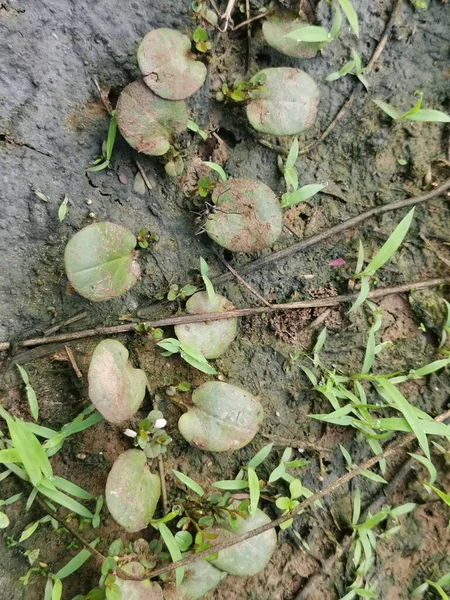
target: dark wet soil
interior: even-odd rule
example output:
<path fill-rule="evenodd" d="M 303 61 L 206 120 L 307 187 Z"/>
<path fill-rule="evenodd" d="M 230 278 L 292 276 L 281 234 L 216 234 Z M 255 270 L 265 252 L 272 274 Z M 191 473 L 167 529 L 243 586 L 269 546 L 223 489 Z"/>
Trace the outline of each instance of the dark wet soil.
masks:
<path fill-rule="evenodd" d="M 152 27 L 172 27 L 192 32 L 189 0 L 100 0 L 96 1 L 8 0 L 0 3 L 0 158 L 2 182 L 0 189 L 0 341 L 12 341 L 12 353 L 0 354 L 2 404 L 15 415 L 30 418 L 13 363 L 22 362 L 38 395 L 42 424 L 58 429 L 88 405 L 86 378 L 90 357 L 99 338 L 69 344 L 84 376 L 78 380 L 68 362 L 58 360 L 60 345 L 15 357 L 17 341 L 37 334 L 83 310 L 88 314 L 72 330 L 116 323 L 122 318 L 174 313 L 174 303 L 152 308 L 174 282 L 183 285 L 195 281 L 199 256 L 205 257 L 214 276 L 224 271 L 205 235 L 196 235 L 195 204 L 184 195 L 199 159 L 211 159 L 211 151 L 186 133 L 186 173 L 178 180 L 167 177 L 160 161 L 139 156 L 121 139 L 116 142 L 111 169 L 86 175 L 85 169 L 99 153 L 109 122 L 98 98 L 92 78 L 116 92 L 139 75 L 134 55 L 139 41 Z M 450 9 L 446 2 L 430 0 L 430 10 L 418 12 L 405 0 L 401 16 L 370 79 L 369 93 L 362 93 L 335 132 L 310 155 L 300 157 L 297 167 L 301 184 L 329 182 L 328 192 L 284 213 L 287 225 L 273 249 L 283 248 L 373 206 L 415 195 L 448 177 L 449 126 L 389 121 L 370 100 L 376 96 L 406 109 L 414 103 L 414 90 L 424 90 L 425 106 L 450 111 L 449 41 Z M 294 454 L 308 458 L 311 464 L 299 474 L 307 488 L 319 489 L 346 471 L 338 443 L 344 444 L 357 464 L 369 455 L 366 445 L 353 438 L 353 432 L 309 420 L 308 414 L 329 411 L 329 404 L 315 392 L 292 355 L 312 348 L 318 327 L 307 328 L 322 312 L 307 311 L 241 320 L 239 336 L 217 364 L 221 377 L 259 396 L 267 414 L 261 432 L 247 448 L 233 454 L 202 453 L 188 446 L 175 427 L 181 412 L 165 395 L 166 388 L 185 380 L 195 387 L 208 378 L 176 358 L 163 358 L 149 337 L 118 336 L 128 347 L 134 362 L 146 371 L 152 393 L 158 393 L 173 441 L 165 466 L 189 472 L 202 486 L 229 477 L 273 436 L 320 443 L 330 449 L 325 457 L 309 450 Z M 352 486 L 326 499 L 324 511 L 310 511 L 297 519 L 295 527 L 311 549 L 306 553 L 291 532 L 279 532 L 279 547 L 266 571 L 246 581 L 229 577 L 210 599 L 294 600 L 317 572 L 308 600 L 337 600 L 351 581 L 351 569 L 343 558 L 324 573 L 323 562 L 336 552 L 336 543 L 346 537 Z M 77 295 L 67 284 L 62 253 L 69 237 L 88 223 L 109 219 L 136 232 L 145 226 L 160 239 L 140 255 L 142 278 L 123 298 L 95 305 Z M 347 292 L 361 238 L 370 257 L 382 244 L 406 211 L 367 221 L 361 227 L 247 276 L 249 283 L 271 303 Z M 387 500 L 391 505 L 414 501 L 421 507 L 403 520 L 402 534 L 388 542 L 380 542 L 373 579 L 381 599 L 402 600 L 427 576 L 436 579 L 448 571 L 448 511 L 443 504 L 429 501 L 413 473 L 401 491 Z M 279 195 L 284 191 L 275 153 L 259 143 L 246 124 L 242 107 L 218 104 L 210 91 L 219 77 L 230 84 L 244 76 L 245 28 L 226 36 L 214 35 L 216 50 L 205 86 L 188 101 L 192 118 L 203 128 L 213 127 L 228 147 L 219 153 L 231 177 L 257 177 Z M 263 43 L 258 24 L 252 30 L 249 74 L 269 66 L 299 66 L 316 79 L 322 92 L 316 126 L 300 139 L 301 148 L 323 131 L 356 83 L 350 75 L 329 85 L 325 76 L 341 67 L 356 45 L 365 65 L 381 36 L 392 7 L 391 0 L 353 0 L 362 24 L 359 41 L 347 32 L 315 59 L 302 61 L 280 55 Z M 379 303 L 384 310 L 380 340 L 393 342 L 376 360 L 377 372 L 408 370 L 431 361 L 436 355 L 443 318 L 441 298 L 445 290 L 390 297 Z M 26 514 L 23 502 L 7 508 L 12 525 L 0 535 L 0 600 L 32 600 L 42 598 L 45 579 L 35 575 L 25 587 L 19 580 L 29 567 L 25 551 L 40 548 L 39 560 L 55 571 L 76 552 L 70 536 L 44 525 L 26 542 L 15 544 L 25 526 L 43 515 L 36 505 Z M 447 198 L 437 198 L 417 208 L 407 241 L 379 274 L 382 286 L 447 275 L 449 210 Z M 111 463 L 130 445 L 120 430 L 103 422 L 69 440 L 52 460 L 54 471 L 97 494 L 102 493 Z M 321 359 L 348 374 L 361 370 L 368 325 L 364 311 L 349 315 L 343 310 L 333 310 L 325 319 L 329 334 Z M 445 409 L 450 389 L 446 372 L 407 385 L 408 399 L 434 417 Z M 98 570 L 92 560 L 65 582 L 64 599 L 86 592 L 98 581 Z M 100 531 L 83 530 L 89 540 L 100 534 L 102 551 L 122 533 L 104 508 Z M 234 280 L 219 289 L 238 308 L 258 301 Z M 142 196 L 132 190 L 138 157 L 153 187 Z M 365 480 L 360 483 L 366 505 L 379 493 L 380 485 Z M 0 484 L 2 499 L 21 490 L 10 477 Z M 329 25 L 329 6 L 320 0 L 316 12 L 318 23 Z M 448 489 L 447 466 L 438 458 L 440 488 Z M 68 215 L 60 224 L 57 210 L 66 194 L 69 198 Z M 258 255 L 235 254 L 232 263 L 237 269 Z M 283 450 L 278 448 L 260 474 L 267 477 Z M 170 502 L 175 503 L 180 492 L 174 479 L 168 476 Z M 389 474 L 395 474 L 401 459 L 390 463 Z M 333 268 L 329 262 L 343 257 L 345 265 Z M 140 413 L 144 417 L 152 405 L 147 399 Z M 425 244 L 422 235 L 433 241 L 435 250 Z M 49 199 L 39 199 L 36 189 Z"/>

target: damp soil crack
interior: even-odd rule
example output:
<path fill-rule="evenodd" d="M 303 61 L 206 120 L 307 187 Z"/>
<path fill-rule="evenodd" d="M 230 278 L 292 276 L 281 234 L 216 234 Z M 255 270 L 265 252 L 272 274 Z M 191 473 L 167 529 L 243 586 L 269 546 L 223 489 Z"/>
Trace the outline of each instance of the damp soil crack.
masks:
<path fill-rule="evenodd" d="M 40 154 L 47 157 L 54 158 L 54 156 L 51 152 L 39 149 L 26 142 L 24 142 L 17 140 L 9 134 L 5 133 L 0 133 L 0 143 L 8 144 L 17 147 L 23 147 Z"/>

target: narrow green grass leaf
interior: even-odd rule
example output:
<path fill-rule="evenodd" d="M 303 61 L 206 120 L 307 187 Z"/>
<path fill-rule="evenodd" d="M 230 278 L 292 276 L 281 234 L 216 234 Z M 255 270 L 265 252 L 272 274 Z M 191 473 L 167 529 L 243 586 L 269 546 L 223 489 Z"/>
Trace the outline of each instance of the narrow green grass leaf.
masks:
<path fill-rule="evenodd" d="M 424 427 L 426 421 L 418 420 L 410 404 L 400 391 L 390 382 L 386 379 L 381 379 L 375 382 L 376 389 L 380 388 L 384 390 L 392 401 L 395 406 L 403 415 L 417 438 L 419 444 L 427 458 L 431 460 L 429 446 Z"/>
<path fill-rule="evenodd" d="M 64 220 L 67 215 L 68 211 L 68 205 L 69 199 L 66 194 L 62 202 L 59 207 L 58 212 L 58 218 L 61 223 Z"/>
<path fill-rule="evenodd" d="M 58 435 L 58 432 L 49 428 L 30 422 L 24 422 L 24 426 L 28 429 L 35 435 L 42 438 L 46 439 L 50 439 Z"/>
<path fill-rule="evenodd" d="M 361 495 L 360 488 L 356 488 L 355 493 L 353 497 L 353 506 L 352 521 L 352 525 L 357 525 L 361 514 Z"/>
<path fill-rule="evenodd" d="M 207 374 L 215 375 L 218 372 L 206 361 L 200 361 L 194 358 L 189 354 L 181 350 L 180 356 L 189 364 L 198 370 Z"/>
<path fill-rule="evenodd" d="M 381 476 L 369 470 L 362 470 L 361 475 L 372 481 L 376 482 L 377 483 L 387 484 L 388 482 Z"/>
<path fill-rule="evenodd" d="M 98 411 L 95 411 L 85 419 L 79 421 L 76 419 L 63 428 L 61 432 L 67 437 L 74 434 L 85 430 L 99 422 L 104 419 Z"/>
<path fill-rule="evenodd" d="M 411 372 L 414 376 L 420 378 L 430 374 L 448 366 L 450 363 L 450 358 L 446 358 L 448 359 L 443 359 L 435 361 L 418 369 L 416 369 Z"/>
<path fill-rule="evenodd" d="M 419 122 L 439 122 L 450 123 L 450 115 L 438 110 L 430 109 L 422 109 L 413 114 L 405 118 L 408 120 Z"/>
<path fill-rule="evenodd" d="M 260 496 L 260 487 L 258 478 L 255 471 L 252 467 L 248 467 L 248 478 L 250 495 L 250 499 L 249 514 L 254 515 L 258 507 L 259 500 Z"/>
<path fill-rule="evenodd" d="M 397 226 L 393 232 L 377 253 L 363 272 L 363 275 L 372 275 L 392 257 L 402 243 L 408 231 L 414 216 L 415 207 L 413 207 Z"/>
<path fill-rule="evenodd" d="M 182 559 L 181 552 L 172 533 L 168 527 L 164 523 L 160 523 L 157 527 L 174 563 Z M 176 568 L 176 584 L 178 588 L 183 580 L 185 570 L 184 567 Z"/>
<path fill-rule="evenodd" d="M 227 490 L 239 490 L 248 488 L 249 484 L 247 480 L 223 480 L 212 483 L 212 486 L 217 488 Z"/>
<path fill-rule="evenodd" d="M 437 471 L 432 461 L 425 457 L 414 453 L 409 453 L 409 455 L 419 462 L 424 466 L 425 466 L 429 473 L 430 477 L 428 482 L 430 485 L 434 484 L 437 478 Z"/>
<path fill-rule="evenodd" d="M 395 507 L 390 511 L 390 515 L 396 518 L 400 517 L 413 511 L 417 506 L 417 504 L 413 503 L 405 503 L 405 504 Z"/>
<path fill-rule="evenodd" d="M 55 576 L 53 576 L 53 588 L 51 598 L 51 600 L 61 600 L 63 587 L 62 589 L 62 582 Z"/>
<path fill-rule="evenodd" d="M 313 354 L 316 354 L 320 352 L 324 346 L 326 339 L 327 334 L 327 330 L 325 326 L 319 334 L 316 342 L 313 349 Z"/>
<path fill-rule="evenodd" d="M 308 184 L 294 191 L 288 195 L 288 199 L 281 202 L 281 207 L 284 208 L 296 205 L 312 197 L 322 190 L 328 185 L 324 184 Z"/>
<path fill-rule="evenodd" d="M 373 102 L 383 111 L 394 120 L 395 120 L 399 119 L 402 115 L 401 114 L 396 108 L 392 106 L 387 103 L 377 99 L 373 99 Z"/>
<path fill-rule="evenodd" d="M 178 471 L 173 469 L 172 471 L 175 476 L 187 487 L 193 491 L 199 496 L 203 496 L 205 492 L 202 487 L 188 476 Z"/>
<path fill-rule="evenodd" d="M 356 267 L 355 274 L 359 274 L 362 270 L 364 263 L 365 253 L 363 244 L 361 239 L 359 239 L 359 243 L 358 254 L 357 263 Z"/>
<path fill-rule="evenodd" d="M 16 363 L 17 368 L 25 385 L 26 394 L 31 414 L 34 420 L 37 421 L 39 414 L 39 410 L 36 393 L 35 392 L 29 381 L 29 377 L 27 371 L 20 365 Z"/>
<path fill-rule="evenodd" d="M 19 454 L 16 449 L 12 448 L 8 449 L 0 450 L 0 464 L 13 463 L 21 463 L 21 459 Z"/>
<path fill-rule="evenodd" d="M 361 286 L 360 291 L 357 298 L 353 304 L 348 312 L 351 313 L 358 309 L 366 300 L 370 292 L 370 284 L 368 278 L 363 276 L 361 279 Z"/>
<path fill-rule="evenodd" d="M 65 579 L 67 577 L 75 572 L 90 558 L 91 554 L 87 549 L 83 549 L 75 556 L 63 567 L 56 573 L 56 577 L 61 580 Z M 89 544 L 92 548 L 96 547 L 100 540 L 99 537 Z"/>
<path fill-rule="evenodd" d="M 250 467 L 254 469 L 264 462 L 270 453 L 273 447 L 273 442 L 263 447 L 248 463 L 248 467 Z"/>
<path fill-rule="evenodd" d="M 373 365 L 375 357 L 375 336 L 372 330 L 369 333 L 368 338 L 362 370 L 362 373 L 367 374 L 371 369 Z"/>
<path fill-rule="evenodd" d="M 29 384 L 29 377 L 27 371 L 20 365 L 16 363 L 16 366 L 19 372 L 21 377 L 24 384 L 27 385 Z"/>
<path fill-rule="evenodd" d="M 285 169 L 293 168 L 297 160 L 298 156 L 299 147 L 298 138 L 294 138 L 293 142 L 292 143 L 287 157 L 285 165 Z"/>
<path fill-rule="evenodd" d="M 350 0 L 337 0 L 342 9 L 349 23 L 351 28 L 356 36 L 359 37 L 359 28 L 358 17 L 356 12 Z"/>
<path fill-rule="evenodd" d="M 219 165 L 214 162 L 208 161 L 203 161 L 203 165 L 204 164 L 208 167 L 216 172 L 219 176 L 222 181 L 225 182 L 227 181 L 228 177 L 223 168 Z"/>
<path fill-rule="evenodd" d="M 442 499 L 445 504 L 450 507 L 450 494 L 448 494 L 444 492 L 438 488 L 432 485 L 426 484 L 425 483 L 425 487 L 427 487 L 431 489 Z"/>
<path fill-rule="evenodd" d="M 96 498 L 96 497 L 77 485 L 72 482 L 58 476 L 55 476 L 53 480 L 54 485 L 60 490 L 78 498 L 86 500 L 92 500 Z"/>
<path fill-rule="evenodd" d="M 45 496 L 54 502 L 83 517 L 91 520 L 95 517 L 90 511 L 77 501 L 68 496 L 62 492 L 58 490 L 49 488 L 42 484 L 38 486 L 38 492 Z"/>
<path fill-rule="evenodd" d="M 436 590 L 439 594 L 442 600 L 450 600 L 449 596 L 447 594 L 439 584 L 430 580 L 426 579 L 425 582 Z"/>
<path fill-rule="evenodd" d="M 48 478 L 52 477 L 52 469 L 48 459 L 43 448 L 34 434 L 25 427 L 22 420 L 14 420 L 10 418 L 8 421 L 8 427 L 13 445 L 19 454 L 21 462 L 30 480 L 34 486 L 38 485 L 42 480 L 43 475 Z"/>
<path fill-rule="evenodd" d="M 340 32 L 342 28 L 342 14 L 339 8 L 339 6 L 332 3 L 331 6 L 334 12 L 332 24 L 329 34 L 330 39 L 335 39 Z"/>
<path fill-rule="evenodd" d="M 318 26 L 306 26 L 293 31 L 283 36 L 301 42 L 324 42 L 329 41 L 330 37 L 329 32 L 325 28 Z"/>
<path fill-rule="evenodd" d="M 117 121 L 114 113 L 112 113 L 110 120 L 107 138 L 106 143 L 106 160 L 109 162 L 111 159 L 117 131 Z"/>
<path fill-rule="evenodd" d="M 311 382 L 313 386 L 317 386 L 318 382 L 316 375 L 307 367 L 303 365 L 300 365 L 300 367 L 305 374 L 308 378 L 310 382 Z"/>

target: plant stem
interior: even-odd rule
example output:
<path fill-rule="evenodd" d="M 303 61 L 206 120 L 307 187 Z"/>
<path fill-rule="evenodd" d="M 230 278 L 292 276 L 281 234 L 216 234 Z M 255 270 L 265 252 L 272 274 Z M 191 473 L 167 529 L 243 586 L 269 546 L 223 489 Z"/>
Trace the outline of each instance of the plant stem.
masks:
<path fill-rule="evenodd" d="M 215 321 L 260 314 L 309 308 L 327 307 L 352 302 L 357 298 L 359 294 L 351 294 L 290 303 L 274 304 L 269 307 L 250 307 L 221 312 L 175 316 L 155 321 L 145 321 L 146 325 L 151 328 L 156 328 L 191 323 Z M 63 342 L 102 335 L 110 335 L 133 332 L 137 323 L 127 323 L 114 326 L 99 327 L 82 331 L 66 333 L 46 338 L 34 338 L 22 342 L 21 346 L 27 347 L 56 342 Z M 404 293 L 413 290 L 421 290 L 445 284 L 450 284 L 450 278 L 437 278 L 428 280 L 414 282 L 387 288 L 381 288 L 373 291 L 368 295 L 368 299 L 375 299 L 384 297 L 388 295 Z"/>
<path fill-rule="evenodd" d="M 351 471 L 346 473 L 323 489 L 304 500 L 293 509 L 286 514 L 268 523 L 241 535 L 232 537 L 213 545 L 210 549 L 187 557 L 181 560 L 151 571 L 146 577 L 153 578 L 164 573 L 170 572 L 180 567 L 185 566 L 195 561 L 201 560 L 214 553 L 232 546 L 263 533 L 285 522 L 294 517 L 300 512 L 312 506 L 314 502 L 321 499 L 361 474 L 361 472 L 374 466 L 381 460 L 390 457 L 407 446 L 416 439 L 414 433 L 403 436 L 379 454 L 372 457 Z M 443 413 L 434 419 L 435 422 L 442 422 L 450 418 L 450 409 Z"/>

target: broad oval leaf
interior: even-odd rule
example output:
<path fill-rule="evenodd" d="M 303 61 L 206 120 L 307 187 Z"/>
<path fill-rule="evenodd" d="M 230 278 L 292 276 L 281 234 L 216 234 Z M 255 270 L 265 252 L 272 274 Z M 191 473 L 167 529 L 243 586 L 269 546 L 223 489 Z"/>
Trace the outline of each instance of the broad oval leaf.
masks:
<path fill-rule="evenodd" d="M 259 401 L 248 392 L 236 386 L 224 382 L 212 381 L 203 384 L 197 388 L 192 396 L 193 407 L 179 419 L 178 426 L 181 433 L 188 442 L 199 449 L 218 452 L 236 450 L 248 444 L 256 434 L 264 417 L 264 411 Z"/>
<path fill-rule="evenodd" d="M 124 227 L 108 222 L 98 222 L 90 225 L 82 229 L 71 238 L 66 246 L 64 259 L 67 276 L 74 289 L 82 296 L 96 302 L 109 300 L 123 295 L 135 284 L 140 275 L 140 268 L 134 251 L 136 240 L 133 234 Z"/>
<path fill-rule="evenodd" d="M 107 339 L 99 343 L 94 350 L 88 372 L 89 396 L 93 404 L 106 420 L 115 424 L 120 424 L 130 419 L 136 412 L 144 399 L 147 379 L 145 373 L 140 369 L 135 369 L 128 360 L 129 354 L 128 350 L 117 340 Z"/>
<path fill-rule="evenodd" d="M 122 453 L 115 462 L 107 478 L 105 499 L 109 510 L 115 521 L 129 532 L 138 532 L 145 528 L 149 523 L 154 513 L 161 494 L 161 485 L 159 476 L 150 472 L 144 452 L 133 449 Z"/>
<path fill-rule="evenodd" d="M 270 17 L 263 22 L 262 29 L 263 36 L 268 44 L 276 50 L 288 56 L 301 59 L 309 59 L 315 57 L 320 47 L 321 43 L 299 42 L 284 36 L 294 31 L 300 29 L 309 25 L 309 24 L 293 17 L 290 13 L 283 12 Z"/>
<path fill-rule="evenodd" d="M 270 188 L 260 181 L 250 179 L 236 178 L 217 184 L 212 195 L 212 200 L 218 210 L 211 212 L 205 225 L 205 229 L 209 236 L 218 244 L 234 252 L 252 252 L 271 247 L 281 234 L 282 226 L 282 216 L 280 204 L 277 198 Z"/>
<path fill-rule="evenodd" d="M 261 76 L 265 75 L 264 87 L 267 92 L 259 91 L 254 92 L 253 97 L 247 106 L 247 118 L 254 129 L 260 132 L 278 136 L 287 135 L 295 135 L 302 132 L 312 126 L 315 122 L 319 100 L 319 90 L 314 80 L 306 73 L 298 69 L 282 67 L 284 68 L 268 68 L 261 71 L 253 77 L 252 81 L 259 81 Z"/>
<path fill-rule="evenodd" d="M 116 109 L 116 115 L 117 123 L 121 133 L 130 146 L 139 152 L 153 156 L 165 155 L 171 146 L 171 138 L 174 133 L 181 133 L 187 129 L 188 114 L 185 103 L 165 100 L 152 92 L 141 80 L 131 83 L 123 89 L 119 97 Z"/>
<path fill-rule="evenodd" d="M 179 325 L 175 326 L 175 333 L 179 341 L 184 344 L 188 344 L 197 348 L 206 359 L 211 359 L 218 358 L 226 351 L 237 335 L 237 318 L 223 320 L 212 322 L 194 323 Z M 198 292 L 190 297 L 186 304 L 186 310 L 188 314 L 198 314 L 216 312 L 222 312 L 234 309 L 234 305 L 224 297 L 215 293 L 212 302 L 209 298 L 207 292 Z"/>
<path fill-rule="evenodd" d="M 211 561 L 213 565 L 222 570 L 234 575 L 241 576 L 251 576 L 263 570 L 270 560 L 277 544 L 277 537 L 274 527 L 272 529 L 223 550 L 219 550 L 218 556 L 216 560 Z M 223 526 L 218 530 L 220 533 L 218 540 L 227 539 L 244 534 L 270 522 L 272 520 L 262 511 L 258 508 L 254 515 L 250 515 L 245 519 L 238 517 L 238 525 L 232 530 L 227 526 Z"/>
<path fill-rule="evenodd" d="M 143 76 L 144 81 L 154 93 L 168 100 L 180 100 L 189 97 L 203 85 L 207 72 L 206 66 L 201 62 L 196 60 L 195 55 L 191 54 L 191 38 L 176 30 L 167 28 L 159 28 L 151 31 L 144 37 L 137 51 L 138 64 Z"/>
<path fill-rule="evenodd" d="M 162 589 L 158 584 L 147 579 L 140 580 L 137 581 L 121 579 L 120 576 L 116 576 L 115 582 L 120 591 L 120 596 L 122 600 L 164 600 Z M 145 568 L 138 562 L 132 562 L 120 567 L 124 572 L 136 578 L 145 576 Z"/>

